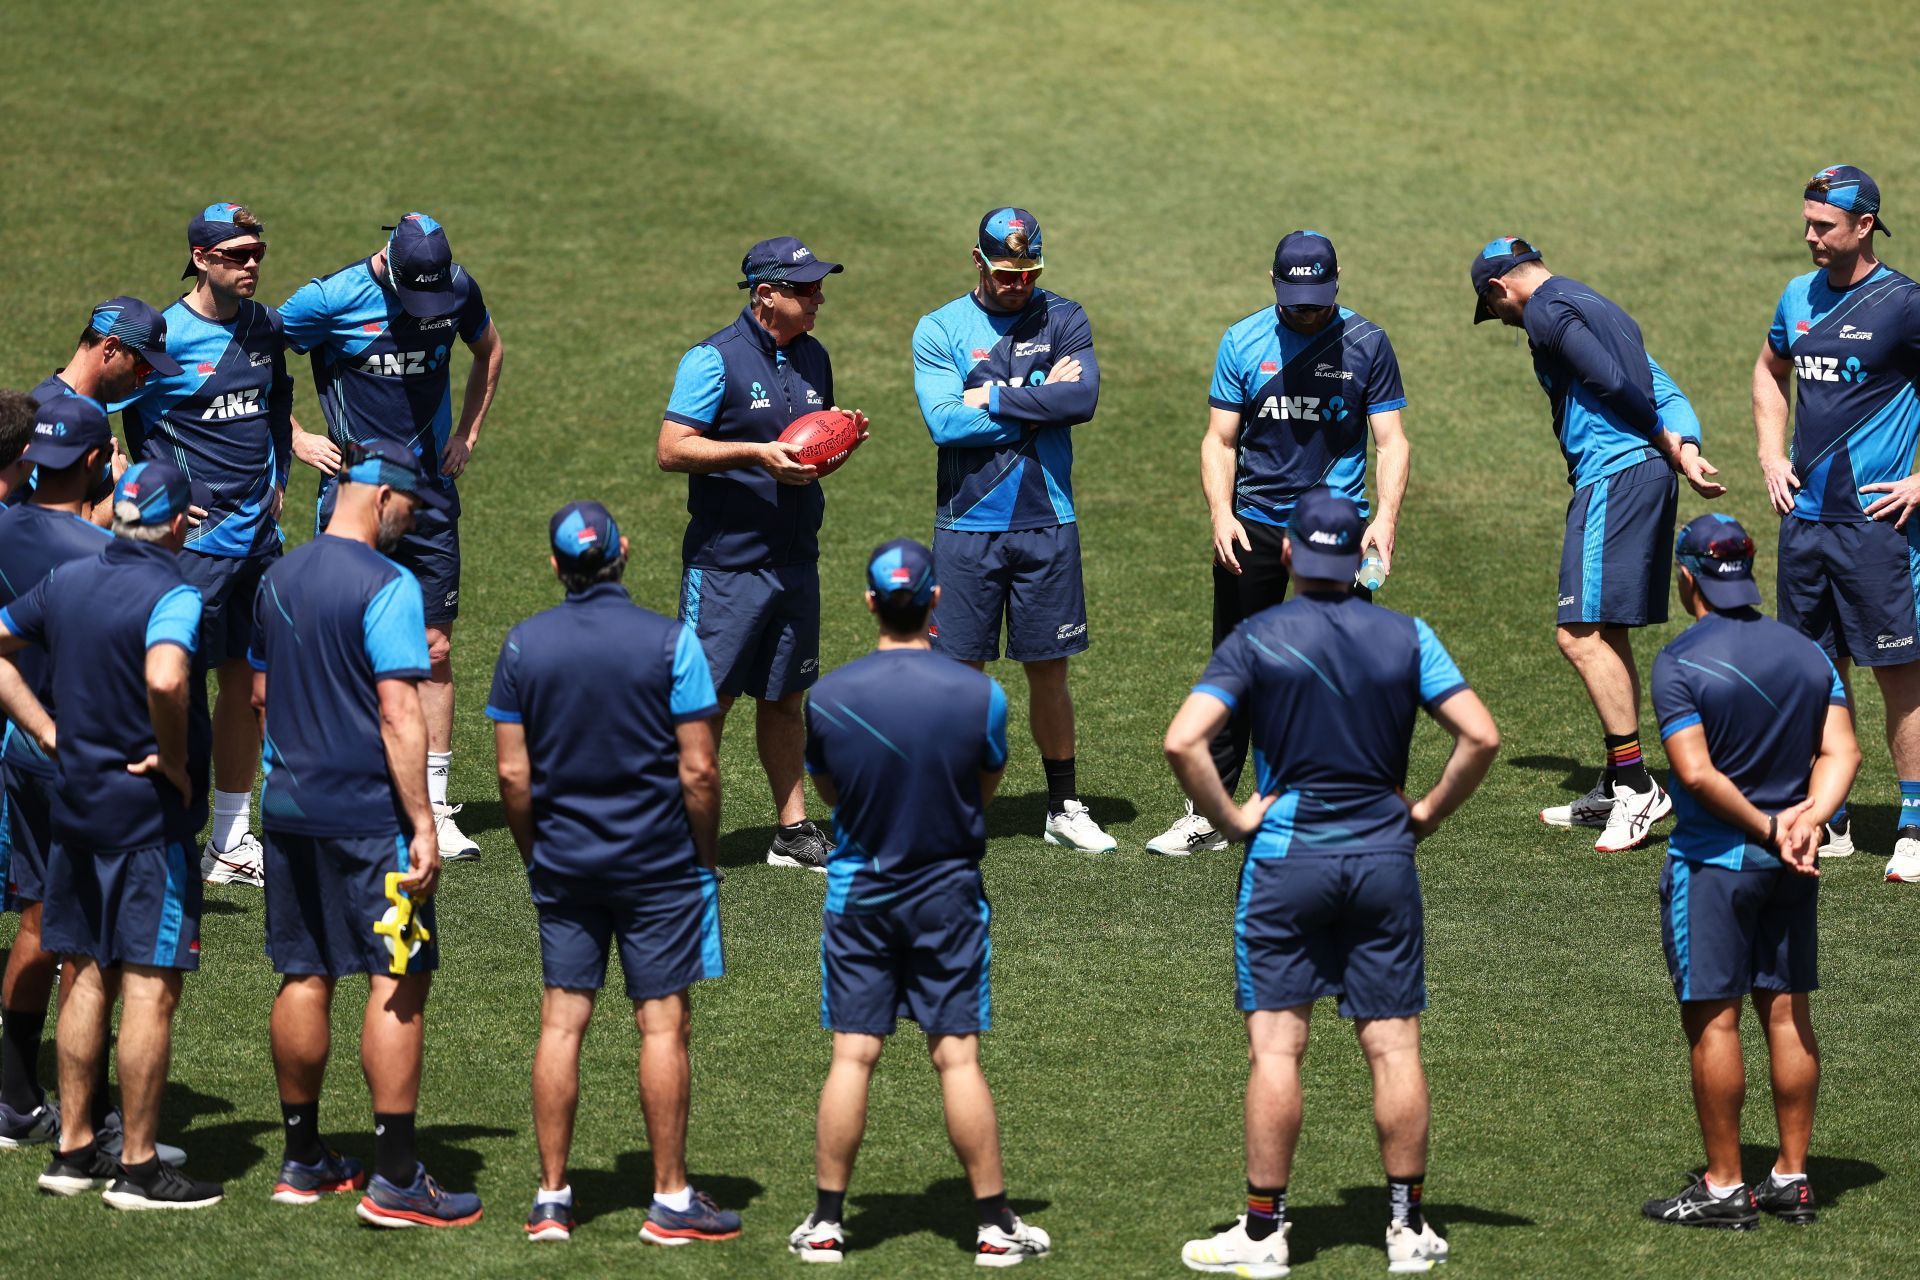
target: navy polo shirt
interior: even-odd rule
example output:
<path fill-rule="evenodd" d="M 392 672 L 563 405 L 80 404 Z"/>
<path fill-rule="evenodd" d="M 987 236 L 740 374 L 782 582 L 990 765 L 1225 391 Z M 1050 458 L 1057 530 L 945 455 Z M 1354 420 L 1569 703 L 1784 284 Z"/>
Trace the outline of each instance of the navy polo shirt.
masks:
<path fill-rule="evenodd" d="M 249 662 L 267 675 L 261 812 L 267 830 L 322 836 L 384 836 L 412 831 L 389 772 L 381 733 L 379 680 L 426 680 L 429 668 L 421 590 L 411 573 L 360 541 L 323 533 L 275 562 L 264 574 L 254 602 Z"/>
<path fill-rule="evenodd" d="M 493 721 L 523 725 L 530 764 L 535 836 L 531 864 L 537 901 L 546 901 L 542 872 L 609 885 L 688 879 L 698 865 L 680 784 L 677 725 L 714 716 L 719 708 L 705 655 L 693 630 L 635 604 L 618 583 L 599 583 L 512 627 L 503 643 L 485 713 Z"/>
<path fill-rule="evenodd" d="M 28 502 L 0 511 L 0 608 L 11 604 L 65 562 L 98 556 L 113 538 L 109 531 L 75 515 Z M 0 754 L 8 765 L 50 781 L 56 774 L 55 764 L 9 720 Z M 35 644 L 14 653 L 11 659 L 36 697 L 58 721 L 47 652 Z"/>
<path fill-rule="evenodd" d="M 727 442 L 771 443 L 796 419 L 835 404 L 831 363 L 825 348 L 808 333 L 779 348 L 767 330 L 745 309 L 734 322 L 690 349 L 680 362 L 664 420 L 691 428 L 707 438 Z M 687 477 L 689 523 L 683 542 L 683 562 L 690 567 L 729 569 L 774 567 L 815 562 L 825 501 L 819 484 L 783 485 L 761 467 L 755 466 Z"/>
<path fill-rule="evenodd" d="M 42 647 L 49 656 L 59 739 L 58 764 L 50 818 L 56 840 L 95 853 L 132 850 L 192 839 L 206 819 L 206 787 L 212 735 L 196 649 L 202 604 L 198 590 L 185 582 L 172 551 L 153 544 L 114 539 L 97 556 L 69 561 L 0 611 L 0 623 L 12 634 Z M 158 751 L 149 710 L 145 663 L 148 650 L 164 644 L 177 645 L 193 659 L 189 690 L 188 771 L 193 798 L 189 804 L 164 776 L 129 774 L 126 766 Z"/>
<path fill-rule="evenodd" d="M 1452 659 L 1425 622 L 1351 596 L 1303 595 L 1244 620 L 1219 647 L 1194 690 L 1249 714 L 1258 792 L 1277 796 L 1249 846 L 1249 858 L 1412 852 L 1416 844 L 1402 793 L 1417 710 L 1431 709 L 1468 687 Z"/>
<path fill-rule="evenodd" d="M 871 653 L 826 675 L 810 691 L 806 711 L 808 772 L 829 776 L 839 798 L 833 814 L 835 845 L 828 864 L 827 910 L 838 913 L 877 912 L 908 893 L 934 889 L 976 869 L 987 851 L 980 773 L 1002 770 L 1006 762 L 1006 697 L 997 682 L 962 663 L 925 649 L 890 649 Z"/>
<path fill-rule="evenodd" d="M 1844 688 L 1831 661 L 1819 646 L 1792 628 L 1750 609 L 1726 613 L 1714 612 L 1687 628 L 1657 655 L 1651 674 L 1652 702 L 1663 740 L 1696 725 L 1704 727 L 1710 761 L 1758 808 L 1773 813 L 1804 801 L 1830 706 L 1848 705 Z M 1780 858 L 1708 812 L 1686 789 L 1676 773 L 1670 783 L 1676 822 L 1668 843 L 1669 857 L 1736 870 L 1778 868 Z"/>

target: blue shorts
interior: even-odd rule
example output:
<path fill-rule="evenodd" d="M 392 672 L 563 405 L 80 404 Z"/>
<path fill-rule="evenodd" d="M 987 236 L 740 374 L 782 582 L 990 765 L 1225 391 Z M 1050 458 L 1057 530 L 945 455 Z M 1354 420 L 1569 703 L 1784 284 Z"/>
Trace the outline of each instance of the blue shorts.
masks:
<path fill-rule="evenodd" d="M 413 527 L 390 554 L 390 558 L 413 573 L 423 592 L 424 622 L 431 626 L 451 623 L 458 617 L 459 585 L 461 562 L 457 515 L 416 507 Z M 338 477 L 323 477 L 316 512 L 315 534 L 323 531 L 332 514 Z"/>
<path fill-rule="evenodd" d="M 189 548 L 180 552 L 176 561 L 186 581 L 199 590 L 203 603 L 198 649 L 209 670 L 217 669 L 224 661 L 245 659 L 250 641 L 255 597 L 262 573 L 281 557 L 279 548 L 262 555 L 235 557 L 198 553 Z"/>
<path fill-rule="evenodd" d="M 978 873 L 948 881 L 930 892 L 904 897 L 874 913 L 825 913 L 821 949 L 822 981 L 821 1025 L 830 1031 L 885 1036 L 894 1033 L 897 1017 L 911 1017 L 928 1036 L 987 1032 L 991 1025 L 989 907 Z"/>
<path fill-rule="evenodd" d="M 1664 623 L 1668 616 L 1677 505 L 1677 479 L 1664 459 L 1654 458 L 1577 489 L 1568 508 L 1558 587 L 1557 624 L 1590 623 L 1635 627 Z"/>
<path fill-rule="evenodd" d="M 1338 854 L 1245 859 L 1235 924 L 1238 1007 L 1244 1012 L 1287 1009 L 1338 995 L 1340 1015 L 1350 1018 L 1412 1017 L 1425 1009 L 1423 908 L 1414 857 L 1405 853 Z"/>
<path fill-rule="evenodd" d="M 1071 656 L 1089 648 L 1077 522 L 1050 527 L 1002 532 L 936 530 L 932 548 L 941 597 L 934 621 L 934 649 L 960 661 L 983 662 L 998 658 L 1003 616 L 1007 635 L 1006 656 L 1012 661 L 1035 662 Z"/>
<path fill-rule="evenodd" d="M 408 869 L 408 842 L 397 833 L 384 836 L 316 836 L 267 830 L 264 842 L 266 949 L 277 974 L 338 976 L 361 973 L 400 976 L 431 971 L 438 967 L 438 938 L 432 898 L 414 902 L 387 878 Z"/>
<path fill-rule="evenodd" d="M 693 627 L 709 662 L 718 696 L 772 700 L 809 688 L 819 677 L 820 602 L 817 563 L 809 563 L 761 569 L 713 569 L 688 566 L 684 572 L 679 620 Z"/>
<path fill-rule="evenodd" d="M 4 885 L 5 910 L 18 911 L 25 905 L 44 901 L 48 856 L 51 844 L 50 802 L 52 793 L 47 779 L 9 764 L 0 763 L 0 783 L 4 783 L 4 825 L 0 827 L 0 884 Z"/>
<path fill-rule="evenodd" d="M 120 852 L 96 852 L 55 841 L 49 857 L 42 921 L 42 950 L 64 956 L 83 955 L 107 967 L 126 964 L 190 971 L 199 967 L 202 884 L 197 863 L 185 840 Z"/>
<path fill-rule="evenodd" d="M 1916 634 L 1920 618 L 1920 553 L 1914 542 L 1920 535 L 1920 521 L 1911 521 L 1905 534 L 1888 522 L 1822 523 L 1790 515 L 1782 519 L 1778 546 L 1777 587 L 1778 619 L 1813 639 L 1835 660 L 1849 659 L 1862 666 L 1901 665 L 1920 657 Z"/>
<path fill-rule="evenodd" d="M 629 999 L 636 1002 L 664 997 L 687 989 L 695 981 L 724 976 L 716 875 L 698 866 L 692 879 L 639 885 L 616 885 L 533 871 L 544 984 L 549 987 L 598 991 L 604 984 L 610 946 L 617 943 Z"/>
<path fill-rule="evenodd" d="M 1659 888 L 1663 945 L 1676 996 L 1681 1002 L 1737 999 L 1756 989 L 1807 993 L 1817 988 L 1817 879 L 1782 869 L 1737 871 L 1668 857 Z"/>

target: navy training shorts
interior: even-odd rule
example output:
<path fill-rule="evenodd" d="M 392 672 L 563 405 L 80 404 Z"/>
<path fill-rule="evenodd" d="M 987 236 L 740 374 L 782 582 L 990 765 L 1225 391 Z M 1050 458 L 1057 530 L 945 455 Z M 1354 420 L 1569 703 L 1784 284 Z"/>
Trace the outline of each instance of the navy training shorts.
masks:
<path fill-rule="evenodd" d="M 1336 995 L 1343 1018 L 1387 1018 L 1415 1016 L 1425 1008 L 1423 907 L 1414 857 L 1404 852 L 1247 858 L 1243 865 L 1235 925 L 1238 1007 L 1244 1012 L 1288 1009 Z"/>
<path fill-rule="evenodd" d="M 1757 988 L 1785 992 L 1809 992 L 1817 988 L 1817 879 L 1781 868 L 1736 870 L 1668 857 L 1659 890 L 1663 947 L 1678 1001 L 1735 1000 Z"/>
<path fill-rule="evenodd" d="M 458 615 L 461 560 L 457 504 L 451 513 L 416 506 L 413 527 L 390 554 L 390 558 L 413 573 L 422 591 L 425 625 L 438 626 L 454 622 Z M 315 532 L 323 532 L 331 517 L 337 486 L 337 477 L 323 477 L 317 506 Z"/>
<path fill-rule="evenodd" d="M 1578 489 L 1569 503 L 1560 569 L 1556 621 L 1559 625 L 1583 623 L 1636 627 L 1664 623 L 1668 617 L 1678 492 L 1677 479 L 1664 459 L 1652 458 Z"/>
<path fill-rule="evenodd" d="M 44 901 L 48 858 L 51 845 L 50 786 L 47 779 L 10 763 L 0 763 L 0 782 L 5 785 L 0 804 L 4 806 L 4 821 L 0 826 L 0 886 L 4 886 L 5 910 L 18 911 L 25 905 Z"/>
<path fill-rule="evenodd" d="M 202 885 L 196 858 L 182 839 L 126 851 L 98 852 L 55 840 L 49 855 L 42 921 L 41 949 L 55 954 L 87 956 L 106 967 L 124 964 L 189 971 L 199 968 Z"/>
<path fill-rule="evenodd" d="M 724 976 L 716 874 L 700 866 L 685 880 L 622 885 L 552 874 L 535 867 L 530 874 L 534 883 L 544 984 L 549 987 L 597 991 L 604 985 L 610 948 L 617 945 L 628 999 L 637 1002 L 672 995 L 703 979 Z"/>
<path fill-rule="evenodd" d="M 961 661 L 984 662 L 998 659 L 1003 618 L 1006 630 L 1006 657 L 1017 662 L 1045 661 L 1076 655 L 1090 647 L 1077 522 L 1050 527 L 996 532 L 936 529 L 932 548 L 941 598 L 934 617 L 933 644 L 937 651 Z"/>
<path fill-rule="evenodd" d="M 1906 533 L 1895 529 L 1891 522 L 1823 523 L 1790 515 L 1782 519 L 1778 547 L 1777 582 L 1778 618 L 1818 643 L 1833 660 L 1850 660 L 1865 667 L 1901 665 L 1920 657 L 1916 631 L 1920 624 L 1920 553 L 1914 542 L 1920 535 L 1920 521 L 1910 521 Z"/>
<path fill-rule="evenodd" d="M 708 660 L 719 697 L 745 696 L 772 701 L 809 688 L 819 677 L 820 602 L 817 563 L 808 563 L 761 569 L 720 569 L 689 566 L 684 570 L 679 618 L 694 629 Z"/>
<path fill-rule="evenodd" d="M 382 836 L 316 836 L 267 829 L 264 842 L 264 875 L 266 882 L 266 949 L 277 974 L 338 977 L 358 973 L 399 976 L 430 972 L 438 967 L 438 939 L 432 898 L 415 902 L 394 881 L 409 868 L 408 842 L 398 832 Z"/>
<path fill-rule="evenodd" d="M 199 591 L 203 602 L 198 650 L 211 671 L 227 661 L 246 659 L 253 620 L 253 606 L 262 574 L 282 555 L 278 548 L 264 554 L 241 557 L 202 554 L 187 547 L 176 558 L 184 578 Z"/>
<path fill-rule="evenodd" d="M 989 906 L 978 873 L 945 882 L 926 893 L 906 895 L 871 913 L 825 912 L 821 948 L 822 984 L 821 1025 L 829 1031 L 884 1036 L 893 1034 L 898 1017 L 910 1017 L 929 1036 L 975 1034 L 991 1029 Z"/>

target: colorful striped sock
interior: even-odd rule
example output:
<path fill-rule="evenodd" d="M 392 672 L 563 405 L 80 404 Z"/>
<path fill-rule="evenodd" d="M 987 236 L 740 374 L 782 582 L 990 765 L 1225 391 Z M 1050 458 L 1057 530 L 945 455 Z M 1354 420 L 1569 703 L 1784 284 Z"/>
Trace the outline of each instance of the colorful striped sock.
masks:
<path fill-rule="evenodd" d="M 1286 1187 L 1262 1188 L 1248 1182 L 1246 1233 L 1250 1240 L 1266 1239 L 1280 1229 L 1284 1220 Z"/>
<path fill-rule="evenodd" d="M 1626 785 L 1635 792 L 1645 792 L 1651 788 L 1652 781 L 1645 768 L 1641 744 L 1637 734 L 1622 735 L 1606 734 L 1605 739 L 1607 758 L 1607 777 L 1610 784 Z"/>
<path fill-rule="evenodd" d="M 1920 780 L 1903 780 L 1899 782 L 1900 800 L 1900 809 L 1898 825 L 1903 832 L 1909 828 L 1920 828 Z"/>

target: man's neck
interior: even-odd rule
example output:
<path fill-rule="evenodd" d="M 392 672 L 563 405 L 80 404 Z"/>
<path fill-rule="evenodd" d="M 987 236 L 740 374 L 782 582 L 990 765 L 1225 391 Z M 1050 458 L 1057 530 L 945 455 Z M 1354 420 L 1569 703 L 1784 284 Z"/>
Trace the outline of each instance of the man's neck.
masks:
<path fill-rule="evenodd" d="M 1879 267 L 1880 263 L 1870 248 L 1846 259 L 1837 259 L 1827 267 L 1827 279 L 1829 286 L 1837 290 L 1849 288 L 1865 279 Z"/>
<path fill-rule="evenodd" d="M 905 650 L 931 650 L 929 633 L 923 631 L 911 636 L 898 636 L 883 630 L 879 635 L 876 645 L 876 651 Z"/>
<path fill-rule="evenodd" d="M 66 513 L 82 519 L 86 518 L 89 508 L 83 492 L 70 497 L 55 497 L 57 491 L 51 487 L 43 487 L 35 490 L 30 500 L 31 505 L 47 509 Z"/>
<path fill-rule="evenodd" d="M 765 315 L 758 309 L 750 309 L 749 314 L 757 325 L 766 333 L 777 348 L 785 348 L 797 337 L 798 333 L 784 333 Z"/>
<path fill-rule="evenodd" d="M 213 288 L 209 277 L 202 276 L 185 298 L 186 305 L 202 318 L 223 323 L 233 320 L 237 315 L 241 300 L 239 295 L 224 292 Z"/>
<path fill-rule="evenodd" d="M 333 515 L 324 531 L 328 535 L 357 542 L 377 550 L 378 517 L 374 511 L 361 509 L 358 503 L 348 504 L 343 502 L 337 504 Z"/>
<path fill-rule="evenodd" d="M 76 393 L 97 400 L 101 399 L 100 392 L 101 375 L 98 361 L 94 353 L 97 349 L 80 348 L 56 376 Z"/>

